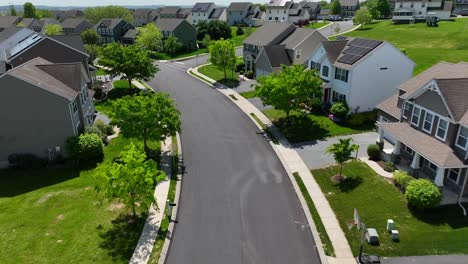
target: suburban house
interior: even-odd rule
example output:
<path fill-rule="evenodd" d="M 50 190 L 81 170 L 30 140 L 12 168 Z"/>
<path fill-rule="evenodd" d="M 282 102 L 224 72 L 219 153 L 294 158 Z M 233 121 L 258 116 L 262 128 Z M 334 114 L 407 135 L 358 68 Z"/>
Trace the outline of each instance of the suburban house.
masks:
<path fill-rule="evenodd" d="M 84 18 L 85 16 L 85 14 L 83 10 L 73 9 L 69 10 L 55 10 L 53 11 L 57 20 L 58 20 L 61 22 L 68 18 Z"/>
<path fill-rule="evenodd" d="M 299 3 L 303 9 L 307 11 L 310 17 L 310 20 L 317 20 L 321 9 L 321 6 L 319 2 L 313 2 L 303 1 Z"/>
<path fill-rule="evenodd" d="M 43 32 L 45 28 L 48 24 L 53 24 L 61 26 L 61 23 L 57 20 L 54 18 L 43 18 L 38 20 L 34 19 L 28 28 L 32 29 L 36 32 Z M 26 19 L 23 19 L 18 25 L 23 24 Z"/>
<path fill-rule="evenodd" d="M 300 20 L 309 20 L 310 16 L 307 9 L 304 9 L 302 5 L 292 1 L 284 0 L 271 0 L 267 7 L 267 12 L 266 16 L 268 21 L 272 21 L 287 22 L 296 23 Z"/>
<path fill-rule="evenodd" d="M 303 7 L 301 4 L 297 3 L 292 3 L 294 4 L 290 6 L 289 13 L 288 22 L 294 23 L 298 23 L 300 21 L 310 20 L 310 15 L 308 11 L 308 9 L 304 8 Z"/>
<path fill-rule="evenodd" d="M 159 18 L 175 18 L 184 19 L 190 22 L 191 24 L 192 20 L 192 16 L 191 14 L 193 9 L 189 8 L 183 8 L 176 6 L 165 6 L 167 7 L 163 7 L 158 10 L 159 14 Z"/>
<path fill-rule="evenodd" d="M 140 27 L 153 22 L 157 20 L 159 14 L 158 10 L 154 9 L 148 9 L 136 9 L 133 13 L 134 22 L 136 27 Z"/>
<path fill-rule="evenodd" d="M 260 51 L 255 61 L 255 67 L 256 76 L 267 75 L 275 72 L 279 72 L 282 64 L 288 66 L 295 64 L 300 64 L 307 65 L 311 54 L 320 46 L 321 42 L 326 41 L 328 39 L 317 30 L 308 28 L 296 28 L 293 33 L 292 33 L 278 45 L 265 46 Z"/>
<path fill-rule="evenodd" d="M 258 26 L 262 25 L 266 17 L 265 12 L 261 11 L 258 6 L 253 5 L 251 2 L 233 2 L 226 8 L 227 21 L 230 26 L 233 26 L 238 24 L 242 24 L 250 26 Z"/>
<path fill-rule="evenodd" d="M 21 21 L 21 17 L 17 16 L 0 16 L 0 32 L 9 27 L 17 24 Z"/>
<path fill-rule="evenodd" d="M 136 29 L 129 29 L 122 38 L 121 40 L 122 44 L 125 44 L 130 45 L 135 43 L 135 39 L 138 34 L 138 30 Z"/>
<path fill-rule="evenodd" d="M 102 44 L 116 42 L 120 42 L 122 37 L 129 29 L 133 29 L 134 27 L 133 25 L 122 19 L 103 19 L 97 23 L 94 28 L 100 36 L 100 43 Z"/>
<path fill-rule="evenodd" d="M 66 34 L 81 34 L 84 30 L 92 28 L 93 26 L 90 22 L 83 18 L 66 18 L 62 23 L 63 32 Z"/>
<path fill-rule="evenodd" d="M 212 2 L 201 2 L 197 3 L 196 3 L 192 9 L 191 15 L 192 19 L 192 25 L 196 26 L 199 22 L 204 21 L 215 20 L 226 21 L 226 8 L 224 7 L 218 7 Z"/>
<path fill-rule="evenodd" d="M 409 80 L 397 86 L 398 92 L 378 105 L 379 113 L 379 121 L 377 125 L 379 133 L 378 143 L 385 144 L 384 139 L 393 146 L 383 146 L 384 152 L 389 154 L 392 160 L 399 160 L 400 165 L 405 167 L 416 176 L 430 179 L 438 186 L 443 188 L 444 203 L 456 203 L 468 194 L 467 180 L 468 176 L 468 63 L 462 62 L 455 64 L 444 62 L 440 62 Z"/>
<path fill-rule="evenodd" d="M 184 19 L 168 18 L 159 18 L 155 23 L 156 27 L 158 27 L 162 33 L 165 39 L 171 35 L 177 37 L 178 41 L 182 43 L 184 48 L 187 50 L 195 50 L 197 47 L 196 28 Z"/>
<path fill-rule="evenodd" d="M 468 15 L 468 0 L 456 0 L 454 1 L 455 5 L 455 8 L 453 9 L 453 13 L 459 15 L 464 15 L 464 16 Z"/>
<path fill-rule="evenodd" d="M 452 1 L 436 0 L 420 0 L 416 1 L 414 0 L 410 1 L 406 0 L 396 0 L 392 20 L 395 23 L 401 23 L 415 21 L 419 20 L 422 21 L 426 20 L 427 17 L 435 16 L 442 20 L 449 20 L 452 11 L 453 3 Z"/>
<path fill-rule="evenodd" d="M 27 153 L 52 160 L 58 155 L 65 155 L 64 149 L 67 138 L 78 135 L 84 127 L 92 125 L 94 120 L 94 107 L 92 99 L 92 93 L 88 88 L 88 78 L 85 70 L 81 63 L 75 63 L 55 64 L 42 58 L 37 57 L 15 68 L 0 76 L 0 89 L 2 93 L 0 97 L 0 120 L 4 125 L 0 126 L 0 167 L 8 166 L 8 156 L 12 154 Z"/>
<path fill-rule="evenodd" d="M 243 56 L 246 68 L 245 71 L 255 71 L 255 62 L 260 52 L 264 47 L 278 45 L 291 34 L 295 31 L 296 27 L 291 23 L 266 22 L 263 26 L 249 36 L 243 43 Z"/>
<path fill-rule="evenodd" d="M 395 93 L 395 87 L 411 78 L 415 63 L 398 49 L 388 42 L 358 38 L 346 38 L 342 37 L 334 41 L 323 41 L 320 46 L 311 56 L 309 62 L 309 68 L 317 70 L 324 82 L 323 89 L 323 101 L 328 104 L 345 100 L 352 112 L 363 112 L 372 110 L 381 102 Z"/>
<path fill-rule="evenodd" d="M 339 0 L 342 10 L 341 14 L 343 18 L 344 17 L 354 16 L 356 11 L 360 8 L 360 5 L 359 0 Z"/>
<path fill-rule="evenodd" d="M 318 15 L 317 14 L 317 18 L 318 20 L 322 20 L 327 19 L 330 14 L 330 9 L 321 9 Z"/>

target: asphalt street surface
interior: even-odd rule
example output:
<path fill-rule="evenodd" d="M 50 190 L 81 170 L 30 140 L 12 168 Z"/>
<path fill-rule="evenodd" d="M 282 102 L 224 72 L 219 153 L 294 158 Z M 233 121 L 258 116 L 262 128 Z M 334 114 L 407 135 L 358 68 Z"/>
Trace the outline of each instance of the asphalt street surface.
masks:
<path fill-rule="evenodd" d="M 272 264 L 299 263 L 320 263 L 313 238 L 299 202 L 288 176 L 272 148 L 247 116 L 222 94 L 186 73 L 189 67 L 196 65 L 198 61 L 195 58 L 180 62 L 159 62 L 160 72 L 148 84 L 156 90 L 170 93 L 182 115 L 182 126 L 181 139 L 185 170 L 179 207 L 178 221 L 172 239 L 172 243 L 168 254 L 167 263 L 172 264 L 198 263 L 203 264 L 214 263 L 218 264 L 265 263 Z M 200 56 L 198 60 L 200 64 L 206 62 L 208 56 Z"/>

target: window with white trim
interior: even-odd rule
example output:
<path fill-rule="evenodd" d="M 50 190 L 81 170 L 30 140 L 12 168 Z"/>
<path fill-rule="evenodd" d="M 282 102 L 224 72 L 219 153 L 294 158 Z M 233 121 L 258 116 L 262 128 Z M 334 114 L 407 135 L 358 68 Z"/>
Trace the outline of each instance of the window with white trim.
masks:
<path fill-rule="evenodd" d="M 347 82 L 348 80 L 348 70 L 337 68 L 336 67 L 335 74 L 335 79 L 340 80 L 344 82 Z"/>
<path fill-rule="evenodd" d="M 456 183 L 458 183 L 460 174 L 460 169 L 454 168 L 455 169 L 450 169 L 448 173 L 448 178 L 455 182 Z"/>
<path fill-rule="evenodd" d="M 414 106 L 412 115 L 411 122 L 414 125 L 419 126 L 420 117 L 421 113 L 421 108 L 420 108 L 416 106 Z"/>
<path fill-rule="evenodd" d="M 443 119 L 439 118 L 436 134 L 436 137 L 444 141 L 446 140 L 446 137 L 448 129 L 448 121 L 447 121 Z"/>
<path fill-rule="evenodd" d="M 295 50 L 295 55 L 296 59 L 299 59 L 301 56 L 301 50 L 299 49 L 297 50 Z"/>
<path fill-rule="evenodd" d="M 333 91 L 332 96 L 333 103 L 334 102 L 342 102 L 346 101 L 346 96 L 343 94 Z"/>
<path fill-rule="evenodd" d="M 403 113 L 402 116 L 407 119 L 409 117 L 405 114 L 410 111 L 410 109 L 411 103 L 410 103 L 406 101 L 404 103 Z"/>
<path fill-rule="evenodd" d="M 468 136 L 468 128 L 460 126 L 459 132 L 457 137 L 456 144 L 458 147 L 464 150 L 468 149 L 467 148 Z"/>
<path fill-rule="evenodd" d="M 311 69 L 317 69 L 320 73 L 321 64 L 313 61 L 311 61 Z"/>
<path fill-rule="evenodd" d="M 77 113 L 78 109 L 78 107 L 75 101 L 73 101 L 72 105 L 73 109 L 73 112 L 74 114 Z"/>
<path fill-rule="evenodd" d="M 431 134 L 432 128 L 434 117 L 434 115 L 432 113 L 426 112 L 425 115 L 423 123 L 423 125 L 422 129 L 427 132 Z"/>
<path fill-rule="evenodd" d="M 328 77 L 329 73 L 329 67 L 327 66 L 323 66 L 322 69 L 322 76 Z"/>
<path fill-rule="evenodd" d="M 409 147 L 405 145 L 404 148 L 404 150 L 408 153 L 412 155 L 414 151 Z"/>

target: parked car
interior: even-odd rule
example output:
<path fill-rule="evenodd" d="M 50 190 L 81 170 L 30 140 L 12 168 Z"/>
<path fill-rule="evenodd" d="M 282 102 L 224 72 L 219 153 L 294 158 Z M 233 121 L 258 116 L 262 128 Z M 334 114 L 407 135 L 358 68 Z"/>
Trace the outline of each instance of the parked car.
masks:
<path fill-rule="evenodd" d="M 330 21 L 341 21 L 343 20 L 340 16 L 334 15 L 330 16 L 329 15 L 327 20 Z"/>
<path fill-rule="evenodd" d="M 343 19 L 346 21 L 353 21 L 354 17 L 352 16 L 349 16 Z"/>

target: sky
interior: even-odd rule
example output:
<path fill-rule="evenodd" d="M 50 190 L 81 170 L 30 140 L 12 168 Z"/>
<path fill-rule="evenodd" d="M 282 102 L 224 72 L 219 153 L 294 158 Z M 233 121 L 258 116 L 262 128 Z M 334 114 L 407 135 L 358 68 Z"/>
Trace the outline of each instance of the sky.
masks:
<path fill-rule="evenodd" d="M 82 6 L 123 5 L 188 5 L 192 5 L 196 2 L 214 2 L 219 5 L 227 6 L 231 1 L 240 2 L 247 2 L 266 3 L 270 0 L 203 0 L 172 0 L 168 1 L 160 0 L 98 0 L 100 1 L 92 0 L 80 0 L 76 1 L 64 0 L 31 0 L 29 1 L 35 5 L 62 6 Z M 15 5 L 21 5 L 28 1 L 2 0 L 0 0 L 0 6 L 8 5 L 11 3 Z"/>

